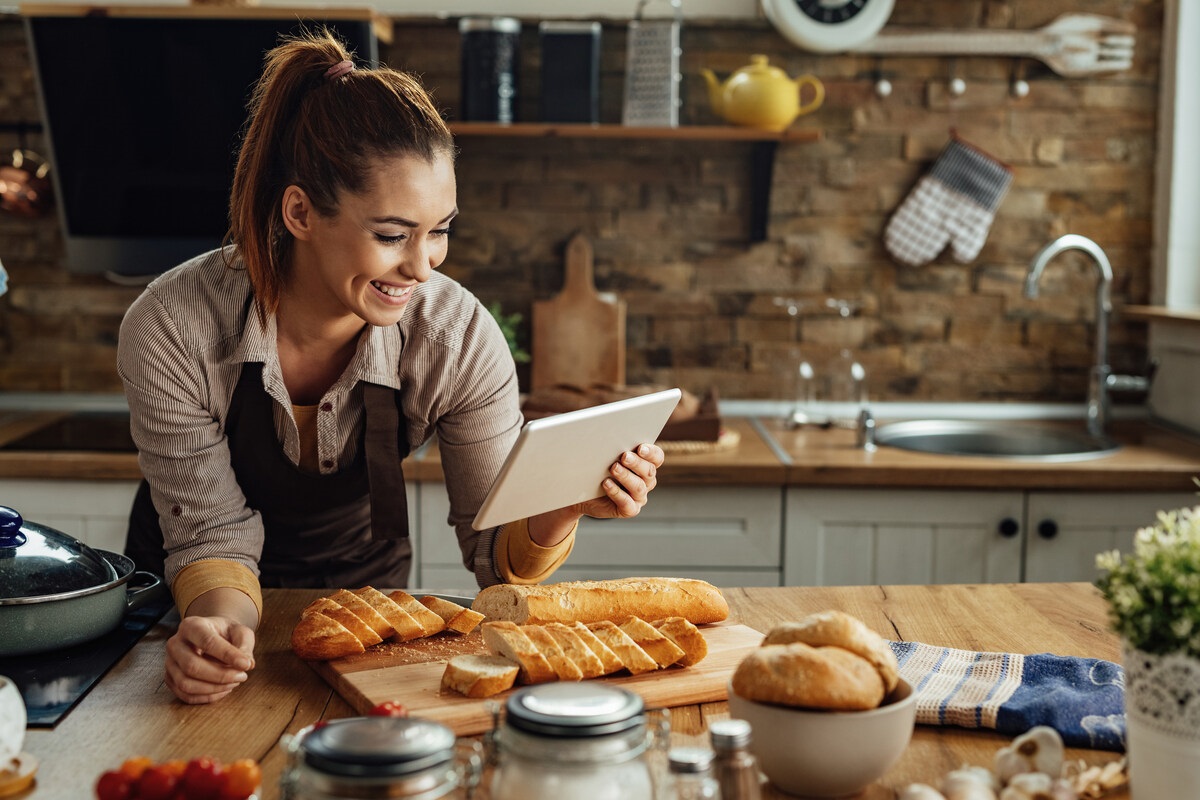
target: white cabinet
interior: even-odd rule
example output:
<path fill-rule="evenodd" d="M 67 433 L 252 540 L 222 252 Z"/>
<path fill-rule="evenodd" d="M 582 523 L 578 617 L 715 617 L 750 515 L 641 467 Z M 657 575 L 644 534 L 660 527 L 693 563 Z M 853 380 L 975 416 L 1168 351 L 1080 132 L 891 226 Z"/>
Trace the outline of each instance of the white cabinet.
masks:
<path fill-rule="evenodd" d="M 12 507 L 26 519 L 64 532 L 91 546 L 119 553 L 123 551 L 130 511 L 139 481 L 44 480 L 2 479 L 0 483 L 0 504 Z"/>
<path fill-rule="evenodd" d="M 555 573 L 555 580 L 594 579 L 640 575 L 693 577 L 724 586 L 780 586 L 783 489 L 778 487 L 659 486 L 637 518 L 614 520 L 581 519 L 575 547 L 567 563 Z M 454 534 L 446 521 L 450 509 L 443 484 L 424 481 L 418 485 L 420 524 L 419 565 L 414 571 L 414 586 L 451 588 L 473 582 L 472 576 L 464 570 Z"/>

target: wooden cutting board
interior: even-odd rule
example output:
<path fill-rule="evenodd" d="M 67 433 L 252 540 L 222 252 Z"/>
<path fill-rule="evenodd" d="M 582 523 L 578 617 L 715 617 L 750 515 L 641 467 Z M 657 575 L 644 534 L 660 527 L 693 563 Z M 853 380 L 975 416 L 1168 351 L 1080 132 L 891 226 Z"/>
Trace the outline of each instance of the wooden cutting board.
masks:
<path fill-rule="evenodd" d="M 404 704 L 411 714 L 446 724 L 459 736 L 480 734 L 492 729 L 493 721 L 488 709 L 489 700 L 503 702 L 514 689 L 485 699 L 467 698 L 452 690 L 444 690 L 439 686 L 446 661 L 455 654 L 487 652 L 478 629 L 467 636 L 445 633 L 405 644 L 380 644 L 362 654 L 326 662 L 310 662 L 311 666 L 357 711 L 364 714 L 378 703 L 391 700 Z M 706 659 L 688 668 L 673 667 L 637 676 L 625 674 L 595 680 L 629 689 L 641 695 L 649 709 L 727 700 L 727 683 L 742 656 L 760 645 L 764 635 L 744 625 L 727 622 L 700 628 L 710 647 Z"/>
<path fill-rule="evenodd" d="M 598 293 L 594 287 L 593 250 L 590 240 L 584 234 L 575 234 L 566 247 L 564 283 L 561 292 L 552 299 L 534 302 L 532 312 L 530 381 L 533 390 L 564 384 L 585 387 L 595 384 L 625 385 L 626 306 L 624 302 L 610 293 Z"/>

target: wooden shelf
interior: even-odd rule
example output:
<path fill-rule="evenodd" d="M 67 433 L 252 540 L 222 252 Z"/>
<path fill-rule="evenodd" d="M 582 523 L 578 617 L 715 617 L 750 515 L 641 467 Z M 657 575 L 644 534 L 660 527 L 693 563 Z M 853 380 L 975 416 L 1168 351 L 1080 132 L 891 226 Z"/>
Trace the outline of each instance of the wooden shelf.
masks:
<path fill-rule="evenodd" d="M 1194 325 L 1200 325 L 1200 308 L 1194 309 L 1175 309 L 1162 306 L 1138 305 L 1126 305 L 1119 308 L 1119 313 L 1126 318 L 1144 321 L 1162 321 L 1179 322 Z"/>

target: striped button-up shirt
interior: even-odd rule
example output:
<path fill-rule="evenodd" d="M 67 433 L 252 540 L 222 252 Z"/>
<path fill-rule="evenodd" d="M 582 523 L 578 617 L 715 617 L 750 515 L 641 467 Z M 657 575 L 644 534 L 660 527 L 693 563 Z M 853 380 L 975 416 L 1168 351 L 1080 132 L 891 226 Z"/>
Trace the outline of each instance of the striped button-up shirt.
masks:
<path fill-rule="evenodd" d="M 249 506 L 232 469 L 225 426 L 232 395 L 244 362 L 262 362 L 264 389 L 274 401 L 275 432 L 288 459 L 300 463 L 300 439 L 279 363 L 274 317 L 262 324 L 255 309 L 247 274 L 238 261 L 227 268 L 222 251 L 211 251 L 157 277 L 129 309 L 121 326 L 117 364 L 131 412 L 131 431 L 163 530 L 168 582 L 189 563 L 216 558 L 242 563 L 256 574 L 265 536 L 261 515 Z M 410 448 L 416 449 L 436 433 L 451 507 L 449 522 L 455 528 L 465 565 L 483 586 L 498 582 L 492 554 L 495 531 L 475 532 L 470 525 L 522 424 L 514 365 L 506 342 L 494 319 L 472 294 L 455 281 L 436 271 L 413 295 L 398 326 L 365 328 L 351 363 L 320 400 L 317 433 L 318 464 L 322 474 L 334 473 L 355 460 L 364 419 L 361 381 L 400 389 Z"/>

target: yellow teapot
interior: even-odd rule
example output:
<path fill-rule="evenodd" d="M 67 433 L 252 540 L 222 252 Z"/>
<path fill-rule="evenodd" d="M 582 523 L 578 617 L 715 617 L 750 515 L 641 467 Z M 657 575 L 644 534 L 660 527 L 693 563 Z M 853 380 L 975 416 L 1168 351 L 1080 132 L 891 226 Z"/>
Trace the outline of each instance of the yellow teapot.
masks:
<path fill-rule="evenodd" d="M 738 69 L 722 84 L 711 70 L 702 68 L 701 72 L 708 86 L 710 103 L 714 113 L 733 124 L 776 131 L 783 131 L 798 117 L 816 110 L 823 103 L 825 92 L 823 84 L 814 75 L 802 75 L 792 80 L 782 69 L 769 65 L 767 55 L 752 55 L 750 65 Z M 813 97 L 809 102 L 802 104 L 801 99 L 805 86 L 811 86 Z"/>

